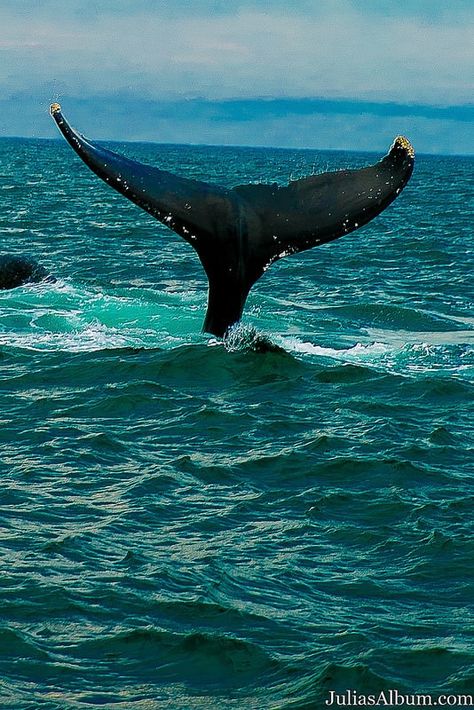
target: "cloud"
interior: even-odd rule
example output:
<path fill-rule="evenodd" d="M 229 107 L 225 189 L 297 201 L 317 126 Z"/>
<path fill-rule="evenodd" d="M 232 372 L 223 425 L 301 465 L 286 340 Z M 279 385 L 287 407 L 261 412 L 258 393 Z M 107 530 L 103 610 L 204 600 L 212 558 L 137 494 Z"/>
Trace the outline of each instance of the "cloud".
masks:
<path fill-rule="evenodd" d="M 59 3 L 47 1 L 33 8 L 25 1 L 13 12 L 8 1 L 0 10 L 0 23 L 8 29 L 8 46 L 1 49 L 0 85 L 3 91 L 34 89 L 40 84 L 55 82 L 70 93 L 112 92 L 125 89 L 152 97 L 201 95 L 210 98 L 265 96 L 341 96 L 427 103 L 466 102 L 472 94 L 471 78 L 473 65 L 472 30 L 467 20 L 474 15 L 466 10 L 463 24 L 456 15 L 428 22 L 425 16 L 368 11 L 375 3 L 356 3 L 345 0 L 323 2 L 311 11 L 307 3 L 292 5 L 280 3 L 192 3 L 193 12 L 176 12 L 177 3 L 159 4 L 141 1 L 132 4 L 80 2 L 62 3 L 69 9 L 61 11 Z M 213 5 L 222 9 L 210 12 Z"/>
<path fill-rule="evenodd" d="M 370 128 L 378 130 L 389 119 L 427 131 L 423 149 L 457 150 L 470 136 L 466 118 L 472 98 L 474 5 L 471 0 L 407 0 L 402 4 L 386 0 L 296 0 L 290 4 L 287 0 L 161 0 L 67 0 L 1 0 L 0 26 L 7 29 L 0 42 L 0 97 L 14 99 L 4 104 L 7 115 L 2 118 L 1 131 L 12 134 L 18 114 L 37 118 L 22 130 L 29 135 L 49 135 L 51 128 L 44 117 L 45 106 L 52 100 L 68 100 L 81 111 L 79 97 L 105 121 L 99 128 L 99 137 L 112 137 L 160 139 L 155 130 L 159 118 L 161 134 L 181 142 L 198 133 L 198 141 L 249 143 L 252 127 L 256 135 L 265 127 L 265 140 L 293 146 L 295 140 L 285 128 L 285 121 L 301 128 L 301 141 L 329 139 L 330 125 L 343 133 L 328 143 L 337 147 L 356 147 L 355 136 Z M 128 117 L 139 101 L 145 102 L 150 119 L 135 129 Z M 17 107 L 16 117 L 10 115 L 13 104 Z M 89 115 L 85 108 L 79 117 Z"/>
<path fill-rule="evenodd" d="M 76 127 L 91 138 L 179 143 L 255 145 L 306 148 L 377 151 L 383 153 L 397 134 L 406 134 L 414 144 L 418 153 L 444 153 L 459 154 L 474 153 L 474 107 L 468 106 L 446 108 L 377 103 L 317 100 L 257 100 L 207 101 L 199 100 L 162 102 L 151 100 L 138 102 L 132 97 L 124 95 L 97 100 L 65 96 L 63 103 L 64 112 Z M 48 114 L 48 105 L 18 95 L 8 101 L 0 101 L 0 134 L 58 138 L 57 130 Z"/>
<path fill-rule="evenodd" d="M 138 12 L 155 13 L 159 10 L 160 15 L 167 17 L 185 17 L 231 15 L 243 10 L 250 10 L 268 13 L 273 10 L 288 9 L 288 0 L 161 0 L 158 7 L 155 0 L 110 0 L 42 0 L 2 0 L 3 7 L 29 17 L 33 13 L 38 14 L 80 18 L 85 21 L 96 18 L 101 15 L 108 16 L 122 15 L 133 16 Z M 406 0 L 402 3 L 396 3 L 391 0 L 366 0 L 362 3 L 358 0 L 320 0 L 316 3 L 312 0 L 294 0 L 291 4 L 291 14 L 317 18 L 320 14 L 338 13 L 342 10 L 363 8 L 365 13 L 372 15 L 407 17 L 423 17 L 430 21 L 444 21 L 459 17 L 464 23 L 466 14 L 472 11 L 472 0 L 452 0 L 448 3 L 444 0 Z"/>

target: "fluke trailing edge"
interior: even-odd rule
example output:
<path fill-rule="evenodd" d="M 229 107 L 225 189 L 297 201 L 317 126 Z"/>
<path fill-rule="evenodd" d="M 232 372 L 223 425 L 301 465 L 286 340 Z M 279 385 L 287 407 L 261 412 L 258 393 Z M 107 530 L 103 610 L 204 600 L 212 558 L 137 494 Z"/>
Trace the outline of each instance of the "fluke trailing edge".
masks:
<path fill-rule="evenodd" d="M 336 239 L 366 224 L 386 208 L 404 188 L 412 173 L 414 162 L 414 151 L 407 138 L 397 137 L 387 155 L 375 165 L 356 170 L 346 170 L 309 176 L 280 187 L 276 184 L 241 185 L 230 189 L 186 178 L 128 159 L 91 142 L 71 128 L 63 116 L 59 104 L 51 104 L 51 114 L 65 138 L 90 169 L 111 186 L 185 239 L 197 252 L 209 280 L 208 305 L 203 330 L 218 336 L 224 336 L 230 327 L 240 319 L 249 290 L 270 264 L 283 257 Z"/>

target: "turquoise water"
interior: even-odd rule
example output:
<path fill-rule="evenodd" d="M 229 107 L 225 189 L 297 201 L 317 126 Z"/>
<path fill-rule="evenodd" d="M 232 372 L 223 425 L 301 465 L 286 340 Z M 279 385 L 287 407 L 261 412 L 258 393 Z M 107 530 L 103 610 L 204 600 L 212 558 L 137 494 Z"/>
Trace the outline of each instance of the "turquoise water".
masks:
<path fill-rule="evenodd" d="M 273 264 L 250 294 L 243 322 L 227 345 L 200 333 L 206 302 L 206 281 L 195 253 L 186 243 L 100 182 L 62 142 L 0 140 L 1 252 L 31 255 L 50 269 L 58 281 L 0 293 L 0 466 L 1 472 L 0 707 L 28 709 L 90 708 L 319 709 L 331 690 L 464 693 L 474 691 L 473 410 L 474 351 L 472 207 L 473 159 L 419 156 L 412 180 L 398 200 L 369 226 L 336 242 Z M 312 172 L 374 163 L 375 155 L 298 151 L 127 144 L 116 148 L 128 155 L 186 175 L 231 185 L 252 181 L 286 181 Z M 260 354 L 248 347 L 254 329 L 282 347 L 284 352 Z"/>

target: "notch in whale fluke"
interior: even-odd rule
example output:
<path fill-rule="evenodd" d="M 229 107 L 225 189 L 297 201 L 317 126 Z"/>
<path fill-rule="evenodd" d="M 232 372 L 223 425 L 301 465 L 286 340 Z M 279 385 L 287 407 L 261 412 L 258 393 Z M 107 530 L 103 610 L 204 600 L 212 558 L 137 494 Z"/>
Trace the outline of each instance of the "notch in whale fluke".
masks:
<path fill-rule="evenodd" d="M 270 264 L 285 256 L 332 241 L 361 227 L 379 214 L 397 197 L 408 181 L 413 171 L 414 151 L 406 137 L 397 137 L 386 156 L 376 164 L 357 170 L 345 170 L 309 176 L 280 187 L 275 184 L 243 185 L 230 189 L 182 177 L 129 159 L 88 140 L 73 129 L 63 116 L 59 104 L 51 104 L 51 114 L 62 134 L 81 159 L 105 182 L 181 236 L 196 250 L 209 280 L 208 306 L 203 330 L 218 336 L 224 336 L 230 327 L 240 319 L 249 290 Z"/>

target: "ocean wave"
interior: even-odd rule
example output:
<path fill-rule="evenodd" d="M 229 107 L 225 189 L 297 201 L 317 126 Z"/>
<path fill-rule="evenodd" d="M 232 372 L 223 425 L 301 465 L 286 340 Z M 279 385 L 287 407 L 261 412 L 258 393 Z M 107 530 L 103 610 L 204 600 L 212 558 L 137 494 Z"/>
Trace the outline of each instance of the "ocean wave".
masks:
<path fill-rule="evenodd" d="M 255 674 L 263 681 L 262 675 L 274 673 L 279 665 L 256 645 L 242 640 L 216 634 L 206 633 L 175 634 L 150 627 L 120 632 L 109 636 L 83 642 L 75 647 L 74 654 L 82 658 L 94 659 L 103 666 L 114 668 L 116 673 L 119 668 L 123 674 L 131 671 L 130 664 L 137 664 L 143 674 L 159 674 L 162 680 L 168 680 L 178 673 L 183 683 L 213 685 L 240 686 L 254 682 Z"/>
<path fill-rule="evenodd" d="M 2 251 L 32 256 L 58 279 L 0 293 L 0 428 L 2 609 L 0 706 L 15 709 L 75 710 L 103 706 L 141 710 L 152 708 L 250 709 L 323 708 L 330 689 L 376 692 L 386 689 L 469 691 L 472 678 L 472 414 L 473 345 L 471 217 L 468 212 L 473 160 L 422 156 L 405 194 L 378 219 L 353 235 L 273 264 L 250 294 L 243 321 L 226 342 L 200 333 L 206 305 L 206 276 L 190 247 L 83 171 L 61 143 L 0 140 L 0 166 L 6 186 L 23 186 L 2 191 Z M 291 171 L 310 174 L 315 162 L 341 167 L 341 155 L 314 152 L 135 144 L 121 147 L 128 155 L 178 171 L 183 165 L 198 177 L 226 180 L 229 187 L 245 181 L 285 181 Z M 364 164 L 365 156 L 346 156 L 349 163 Z"/>

